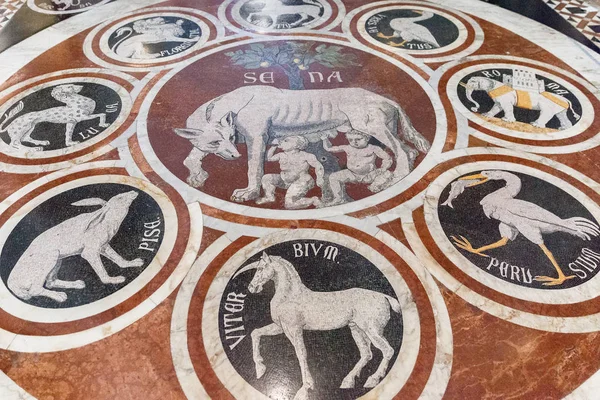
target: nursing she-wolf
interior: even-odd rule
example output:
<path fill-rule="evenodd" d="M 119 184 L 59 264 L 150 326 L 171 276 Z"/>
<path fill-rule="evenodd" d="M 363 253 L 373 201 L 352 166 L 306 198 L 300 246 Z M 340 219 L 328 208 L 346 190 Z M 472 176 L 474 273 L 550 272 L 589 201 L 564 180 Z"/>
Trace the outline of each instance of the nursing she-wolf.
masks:
<path fill-rule="evenodd" d="M 268 86 L 245 86 L 229 92 L 202 105 L 187 119 L 186 129 L 175 129 L 177 134 L 190 140 L 195 147 L 184 163 L 190 170 L 190 176 L 207 176 L 201 167 L 201 161 L 206 154 L 213 153 L 227 160 L 237 159 L 241 156 L 235 145 L 236 132 L 246 144 L 248 151 L 248 187 L 234 191 L 231 197 L 233 201 L 242 202 L 256 199 L 260 194 L 266 145 L 287 136 L 304 136 L 316 143 L 324 133 L 334 138 L 338 132 L 359 131 L 375 138 L 394 153 L 396 164 L 394 175 L 395 183 L 410 172 L 410 162 L 407 145 L 400 140 L 398 132 L 398 121 L 400 125 L 400 135 L 423 153 L 429 152 L 430 144 L 413 126 L 403 109 L 396 103 L 382 96 L 360 88 L 340 88 L 325 90 L 284 90 Z"/>

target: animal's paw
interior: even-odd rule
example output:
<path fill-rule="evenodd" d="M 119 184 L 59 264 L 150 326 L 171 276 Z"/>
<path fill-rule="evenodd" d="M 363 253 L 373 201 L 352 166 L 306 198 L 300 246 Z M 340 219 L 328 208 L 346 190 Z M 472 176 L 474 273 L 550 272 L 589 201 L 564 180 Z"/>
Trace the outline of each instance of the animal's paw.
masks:
<path fill-rule="evenodd" d="M 255 363 L 256 373 L 257 379 L 259 379 L 265 374 L 266 370 L 266 368 L 263 362 L 259 361 Z"/>
<path fill-rule="evenodd" d="M 355 384 L 354 379 L 354 377 L 350 376 L 346 376 L 348 377 L 345 377 L 340 386 L 340 389 L 349 389 L 354 388 Z"/>
<path fill-rule="evenodd" d="M 75 141 L 67 141 L 66 144 L 67 147 L 70 147 L 75 145 L 79 143 Z"/>
<path fill-rule="evenodd" d="M 505 122 L 510 123 L 516 122 L 516 119 L 514 118 L 510 118 L 504 117 L 501 119 Z"/>
<path fill-rule="evenodd" d="M 99 127 L 104 128 L 106 128 L 110 126 L 110 124 L 108 123 L 102 123 L 104 124 L 99 124 Z"/>
<path fill-rule="evenodd" d="M 476 112 L 476 114 L 479 110 L 479 108 L 477 107 L 471 107 L 471 111 Z"/>
<path fill-rule="evenodd" d="M 84 289 L 86 286 L 85 282 L 82 280 L 72 281 L 72 288 L 75 289 Z"/>
<path fill-rule="evenodd" d="M 231 197 L 231 200 L 237 202 L 243 202 L 253 200 L 259 197 L 260 193 L 261 192 L 257 189 L 246 188 L 242 189 L 238 189 L 234 191 Z"/>
<path fill-rule="evenodd" d="M 58 301 L 56 302 L 62 303 L 66 301 L 67 299 L 68 298 L 66 293 L 62 292 L 54 292 L 53 297 L 52 295 L 53 300 Z"/>
<path fill-rule="evenodd" d="M 207 175 L 205 176 L 199 174 L 197 175 L 190 175 L 186 180 L 189 185 L 196 188 L 202 188 L 204 184 L 207 179 Z"/>
<path fill-rule="evenodd" d="M 367 380 L 364 385 L 365 388 L 372 388 L 376 386 L 379 383 L 380 379 L 380 378 L 374 375 L 371 375 Z"/>
<path fill-rule="evenodd" d="M 106 284 L 120 284 L 124 282 L 125 281 L 125 277 L 121 276 L 118 276 L 114 277 L 109 277 L 103 280 L 103 283 Z"/>
<path fill-rule="evenodd" d="M 140 258 L 135 258 L 137 259 L 132 260 L 127 263 L 126 267 L 139 267 L 143 266 L 144 262 L 144 260 Z"/>
<path fill-rule="evenodd" d="M 544 128 L 546 127 L 536 121 L 535 121 L 531 123 L 532 126 L 540 128 Z"/>

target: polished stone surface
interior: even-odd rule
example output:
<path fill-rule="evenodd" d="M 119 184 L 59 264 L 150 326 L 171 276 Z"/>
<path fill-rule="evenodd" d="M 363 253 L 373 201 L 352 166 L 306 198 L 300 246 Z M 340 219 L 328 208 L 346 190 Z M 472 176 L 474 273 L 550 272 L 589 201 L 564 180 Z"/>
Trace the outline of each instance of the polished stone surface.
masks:
<path fill-rule="evenodd" d="M 600 142 L 600 57 L 584 36 L 579 43 L 537 22 L 481 1 L 459 0 L 363 2 L 358 0 L 92 1 L 31 0 L 9 23 L 0 59 L 0 391 L 0 399 L 498 399 L 595 399 L 600 385 L 599 341 L 600 321 L 600 175 L 597 161 Z M 28 31 L 8 30 L 29 13 L 44 15 Z"/>

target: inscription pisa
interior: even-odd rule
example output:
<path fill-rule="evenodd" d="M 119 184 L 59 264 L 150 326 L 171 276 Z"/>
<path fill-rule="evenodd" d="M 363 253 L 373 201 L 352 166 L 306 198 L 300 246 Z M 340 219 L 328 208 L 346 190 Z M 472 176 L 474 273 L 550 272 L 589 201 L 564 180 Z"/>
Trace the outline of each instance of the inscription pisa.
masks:
<path fill-rule="evenodd" d="M 267 396 L 277 394 L 278 398 L 357 398 L 368 392 L 385 377 L 397 356 L 402 340 L 402 314 L 396 295 L 383 273 L 365 258 L 348 248 L 333 243 L 316 240 L 294 240 L 274 245 L 250 257 L 236 272 L 227 285 L 222 297 L 219 315 L 219 329 L 222 343 L 229 360 L 241 377 Z M 279 383 L 282 379 L 291 383 L 284 394 Z"/>
<path fill-rule="evenodd" d="M 65 308 L 88 304 L 101 299 L 119 290 L 139 276 L 154 258 L 164 236 L 164 218 L 159 205 L 152 197 L 137 188 L 122 184 L 105 183 L 77 187 L 63 192 L 43 202 L 24 216 L 12 230 L 5 241 L 0 258 L 0 276 L 8 289 L 20 300 L 35 306 L 49 308 Z"/>

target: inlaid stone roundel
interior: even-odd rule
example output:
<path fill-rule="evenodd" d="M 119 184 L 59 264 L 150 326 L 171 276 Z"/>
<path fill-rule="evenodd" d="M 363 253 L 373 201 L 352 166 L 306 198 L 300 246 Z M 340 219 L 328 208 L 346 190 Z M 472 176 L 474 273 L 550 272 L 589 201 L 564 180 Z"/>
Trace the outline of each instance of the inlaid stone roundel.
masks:
<path fill-rule="evenodd" d="M 82 186 L 65 191 L 43 202 L 24 216 L 9 234 L 4 243 L 0 257 L 0 278 L 11 293 L 20 300 L 34 306 L 48 308 L 68 308 L 95 302 L 120 290 L 140 275 L 153 259 L 161 244 L 164 233 L 164 218 L 159 205 L 150 195 L 132 186 L 114 183 L 105 183 Z"/>
<path fill-rule="evenodd" d="M 600 270 L 596 267 L 600 262 L 600 224 L 587 208 L 562 189 L 537 177 L 518 172 L 494 169 L 482 171 L 474 171 L 455 180 L 442 191 L 438 208 L 439 219 L 444 232 L 460 253 L 480 269 L 497 278 L 523 287 L 552 290 L 576 287 L 594 278 Z"/>
<path fill-rule="evenodd" d="M 349 248 L 323 240 L 293 240 L 274 245 L 248 258 L 231 278 L 223 293 L 219 310 L 219 331 L 223 347 L 231 364 L 244 380 L 270 398 L 287 399 L 297 398 L 313 382 L 309 397 L 316 399 L 355 399 L 367 393 L 384 378 L 395 361 L 403 338 L 402 316 L 397 296 L 384 274 L 367 259 Z M 301 366 L 306 366 L 310 377 L 302 377 Z M 306 355 L 302 356 L 301 346 L 306 346 Z"/>

